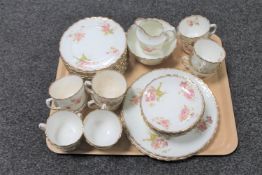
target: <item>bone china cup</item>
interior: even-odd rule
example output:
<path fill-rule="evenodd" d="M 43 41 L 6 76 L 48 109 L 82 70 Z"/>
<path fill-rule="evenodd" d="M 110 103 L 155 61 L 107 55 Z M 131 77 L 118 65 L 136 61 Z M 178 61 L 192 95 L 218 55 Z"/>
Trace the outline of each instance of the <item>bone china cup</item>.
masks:
<path fill-rule="evenodd" d="M 149 55 L 154 55 L 162 51 L 162 49 L 165 43 L 173 41 L 175 37 L 175 29 L 171 30 L 166 30 L 163 25 L 158 19 L 150 18 L 145 19 L 143 18 L 138 18 L 135 22 L 136 28 L 137 26 L 136 34 L 140 45 L 144 53 L 148 54 Z"/>
<path fill-rule="evenodd" d="M 193 54 L 190 59 L 191 65 L 194 70 L 200 73 L 205 74 L 209 74 L 214 73 L 217 69 L 218 67 L 225 58 L 225 51 L 223 47 L 219 45 L 215 42 L 209 39 L 200 39 L 196 41 L 193 47 Z"/>
<path fill-rule="evenodd" d="M 88 92 L 91 93 L 92 100 L 88 102 L 88 107 L 91 108 L 101 108 L 104 103 L 106 105 L 108 110 L 116 110 L 120 105 L 121 104 L 127 89 L 127 84 L 126 80 L 123 75 L 116 71 L 110 70 L 103 70 L 105 71 L 101 71 L 97 72 L 92 81 L 85 81 L 85 84 Z"/>
<path fill-rule="evenodd" d="M 210 24 L 210 21 L 206 18 L 202 16 L 198 15 L 193 15 L 185 18 L 179 23 L 178 28 L 179 37 L 182 43 L 183 48 L 185 52 L 190 53 L 192 49 L 192 46 L 195 41 L 200 38 L 207 38 L 211 35 L 215 33 L 217 28 L 216 24 Z"/>
<path fill-rule="evenodd" d="M 64 77 L 53 82 L 49 88 L 49 93 L 51 97 L 46 100 L 46 104 L 49 108 L 57 110 L 64 110 L 62 109 L 73 111 L 80 111 L 85 107 L 87 99 L 87 96 L 85 91 L 84 84 L 82 78 L 76 75 L 69 75 Z M 54 105 L 53 107 L 52 105 L 52 101 Z"/>
<path fill-rule="evenodd" d="M 89 113 L 84 120 L 83 124 L 84 126 L 84 136 L 87 142 L 88 143 L 93 146 L 97 148 L 103 149 L 108 148 L 112 146 L 120 139 L 122 132 L 122 125 L 120 121 L 120 120 L 116 114 L 110 111 L 101 109 L 97 109 Z"/>
<path fill-rule="evenodd" d="M 47 120 L 46 125 L 45 123 L 41 123 L 39 124 L 39 128 L 45 132 L 46 136 L 51 143 L 59 149 L 66 151 L 71 151 L 75 149 L 78 145 L 83 134 L 83 126 L 81 116 L 81 114 L 76 114 L 72 112 L 68 111 L 60 111 L 53 113 Z"/>

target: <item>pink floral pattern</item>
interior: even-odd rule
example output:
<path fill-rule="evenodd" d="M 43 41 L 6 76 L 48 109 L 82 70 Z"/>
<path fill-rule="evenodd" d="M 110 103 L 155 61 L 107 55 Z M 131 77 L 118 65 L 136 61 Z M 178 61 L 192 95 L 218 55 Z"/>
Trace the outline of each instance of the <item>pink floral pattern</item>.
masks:
<path fill-rule="evenodd" d="M 152 148 L 156 150 L 156 149 L 160 149 L 164 148 L 168 146 L 168 142 L 165 138 L 158 135 L 154 133 L 150 133 L 150 138 L 146 139 L 143 140 L 146 141 L 150 141 L 151 143 Z"/>
<path fill-rule="evenodd" d="M 80 102 L 81 104 L 81 97 L 80 97 L 76 99 L 72 99 L 71 102 L 75 105 L 79 104 Z"/>
<path fill-rule="evenodd" d="M 147 52 L 152 52 L 156 50 L 156 48 L 150 48 L 146 47 L 142 49 Z"/>
<path fill-rule="evenodd" d="M 169 120 L 162 117 L 157 117 L 152 120 L 154 121 L 158 124 L 167 129 L 168 129 L 170 125 L 170 121 Z"/>
<path fill-rule="evenodd" d="M 198 123 L 196 127 L 198 131 L 202 132 L 206 130 L 207 129 L 209 125 L 213 123 L 212 117 L 211 116 L 207 116 L 206 119 L 201 119 L 199 123 Z"/>
<path fill-rule="evenodd" d="M 130 100 L 132 104 L 136 105 L 140 103 L 140 99 L 142 95 L 142 91 L 141 91 L 135 95 L 132 96 Z"/>
<path fill-rule="evenodd" d="M 199 25 L 198 17 L 196 15 L 196 17 L 188 19 L 186 20 L 188 21 L 186 21 L 189 26 L 191 27 L 195 25 Z"/>
<path fill-rule="evenodd" d="M 193 110 L 190 110 L 185 104 L 184 106 L 180 113 L 179 118 L 180 121 L 183 121 L 189 118 L 190 117 L 191 117 L 195 114 L 191 111 Z"/>
<path fill-rule="evenodd" d="M 152 105 L 157 101 L 159 101 L 161 97 L 166 93 L 161 90 L 162 83 L 160 83 L 156 89 L 154 86 L 150 86 L 146 91 L 145 97 L 145 101 L 149 103 L 151 105 Z"/>
<path fill-rule="evenodd" d="M 70 39 L 72 36 L 73 40 L 74 41 L 79 42 L 80 41 L 85 37 L 85 33 L 81 32 L 76 32 L 78 33 L 71 34 L 69 35 Z"/>
<path fill-rule="evenodd" d="M 79 68 L 83 68 L 83 69 L 88 66 L 91 65 L 95 64 L 95 62 L 94 61 L 90 61 L 90 59 L 88 59 L 88 58 L 85 54 L 81 54 L 83 55 L 79 58 L 76 59 L 78 59 L 77 64 L 77 65 Z"/>
<path fill-rule="evenodd" d="M 104 34 L 105 35 L 109 35 L 114 33 L 114 31 L 112 27 L 111 27 L 109 23 L 105 23 L 100 27 L 102 27 L 102 31 Z"/>
<path fill-rule="evenodd" d="M 119 49 L 118 49 L 114 47 L 110 47 L 109 51 L 106 52 L 106 54 L 108 54 L 118 56 L 119 54 Z"/>
<path fill-rule="evenodd" d="M 187 81 L 182 81 L 179 86 L 182 88 L 181 94 L 182 92 L 183 96 L 190 100 L 194 98 L 195 96 L 195 92 L 193 88 L 189 85 Z"/>

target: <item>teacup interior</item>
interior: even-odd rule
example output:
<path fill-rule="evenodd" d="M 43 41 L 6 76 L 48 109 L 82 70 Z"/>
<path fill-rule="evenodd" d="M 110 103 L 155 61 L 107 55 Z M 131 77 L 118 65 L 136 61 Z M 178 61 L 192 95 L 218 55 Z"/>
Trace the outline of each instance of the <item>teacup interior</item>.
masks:
<path fill-rule="evenodd" d="M 81 137 L 83 133 L 83 127 L 82 120 L 75 114 L 71 112 L 67 111 L 59 111 L 50 116 L 47 121 L 47 126 L 46 131 L 47 137 L 52 141 L 50 142 L 54 143 L 59 146 L 66 146 L 74 143 L 81 138 Z"/>
<path fill-rule="evenodd" d="M 141 24 L 139 26 L 142 28 L 143 28 L 144 31 L 151 36 L 158 36 L 162 33 L 163 29 L 163 27 L 161 23 L 155 20 L 153 20 L 147 19 L 149 20 L 145 20 L 139 23 Z"/>
<path fill-rule="evenodd" d="M 49 90 L 49 94 L 53 97 L 57 99 L 62 99 L 67 98 L 73 95 L 78 92 L 81 88 L 83 84 L 83 81 L 81 77 L 74 75 L 68 75 L 70 76 L 66 76 L 60 79 L 55 81 L 50 87 Z"/>
<path fill-rule="evenodd" d="M 114 113 L 106 110 L 96 110 L 94 111 L 89 113 L 85 119 L 84 122 L 84 135 L 88 141 L 97 146 L 102 147 L 110 146 L 117 142 L 121 134 L 122 130 L 122 126 L 119 119 L 118 118 Z"/>
<path fill-rule="evenodd" d="M 98 95 L 103 97 L 106 98 L 115 98 L 119 97 L 125 93 L 127 86 L 126 80 L 125 79 L 122 74 L 118 73 L 119 72 L 109 70 L 105 70 L 105 71 L 98 72 L 92 81 L 92 88 Z"/>
<path fill-rule="evenodd" d="M 215 42 L 209 39 L 198 39 L 194 45 L 194 49 L 197 55 L 201 57 L 203 59 L 207 61 L 216 63 L 219 62 L 223 61 L 225 57 L 225 52 L 223 48 Z"/>
<path fill-rule="evenodd" d="M 201 36 L 205 34 L 209 31 L 210 25 L 210 23 L 208 19 L 204 17 L 197 15 L 193 15 L 195 16 L 190 16 L 183 19 L 180 23 L 178 27 L 179 32 L 183 35 L 187 37 L 192 38 Z"/>

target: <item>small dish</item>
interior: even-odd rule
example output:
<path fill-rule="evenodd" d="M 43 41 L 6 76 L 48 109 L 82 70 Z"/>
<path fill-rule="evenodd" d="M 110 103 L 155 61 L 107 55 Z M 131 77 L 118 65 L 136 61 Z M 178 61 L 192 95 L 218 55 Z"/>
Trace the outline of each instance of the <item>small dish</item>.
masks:
<path fill-rule="evenodd" d="M 151 81 L 145 88 L 141 97 L 140 107 L 142 116 L 148 125 L 152 128 L 162 133 L 172 134 L 176 134 L 183 133 L 192 129 L 201 118 L 203 114 L 204 108 L 204 102 L 203 97 L 197 86 L 190 80 L 176 74 L 171 75 L 166 75 L 158 77 Z"/>
<path fill-rule="evenodd" d="M 109 148 L 115 144 L 120 139 L 122 132 L 122 125 L 120 121 L 120 120 L 116 114 L 110 111 L 102 109 L 98 109 L 89 113 L 84 120 L 83 124 L 84 126 L 84 135 L 87 142 L 88 143 L 92 146 L 97 147 L 95 148 L 102 149 Z"/>
<path fill-rule="evenodd" d="M 139 42 L 136 35 L 137 26 L 134 24 L 128 29 L 127 34 L 127 43 L 129 51 L 134 55 L 138 61 L 146 65 L 155 65 L 159 64 L 165 59 L 169 57 L 173 52 L 176 47 L 177 39 L 175 38 L 171 41 L 166 43 L 163 45 L 163 49 L 157 53 L 153 55 L 146 54 L 140 46 Z M 158 19 L 154 19 L 160 22 L 163 26 L 165 30 L 174 30 L 175 32 L 175 28 L 171 25 L 165 21 Z"/>
<path fill-rule="evenodd" d="M 80 142 L 81 138 L 83 134 L 83 129 L 82 118 L 81 120 L 82 115 L 80 113 L 76 114 L 72 112 L 68 111 L 59 111 L 54 113 L 48 118 L 46 123 L 41 123 L 39 124 L 39 128 L 45 132 L 46 136 L 51 143 L 59 149 L 66 151 L 71 151 L 75 149 Z"/>

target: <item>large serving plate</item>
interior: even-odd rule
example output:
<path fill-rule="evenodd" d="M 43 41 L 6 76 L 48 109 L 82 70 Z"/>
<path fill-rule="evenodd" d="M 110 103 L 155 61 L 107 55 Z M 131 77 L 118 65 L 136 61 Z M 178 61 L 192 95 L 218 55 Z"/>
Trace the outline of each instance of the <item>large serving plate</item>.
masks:
<path fill-rule="evenodd" d="M 236 149 L 238 142 L 237 134 L 233 110 L 231 97 L 226 67 L 224 61 L 217 74 L 210 78 L 204 80 L 213 93 L 216 99 L 217 103 L 219 107 L 219 123 L 216 134 L 210 143 L 196 155 L 226 155 L 232 153 Z M 123 134 L 121 139 L 116 145 L 111 148 L 107 150 L 99 150 L 95 148 L 88 145 L 83 141 L 77 150 L 69 153 L 63 151 L 56 148 L 47 140 L 47 145 L 49 149 L 53 152 L 60 154 L 76 154 L 99 155 L 144 155 L 135 146 L 130 143 L 125 134 Z M 179 42 L 178 46 L 175 51 L 170 58 L 166 60 L 161 64 L 157 66 L 145 66 L 135 60 L 134 56 L 130 54 L 129 62 L 129 66 L 125 76 L 127 79 L 129 86 L 138 78 L 143 74 L 158 68 L 173 68 L 184 69 L 180 61 L 181 56 L 186 55 L 182 52 Z M 63 63 L 61 59 L 59 61 L 56 78 L 59 78 L 69 74 Z M 213 34 L 212 39 L 220 44 L 221 44 L 220 38 Z M 85 114 L 89 112 L 88 110 L 84 112 Z"/>

